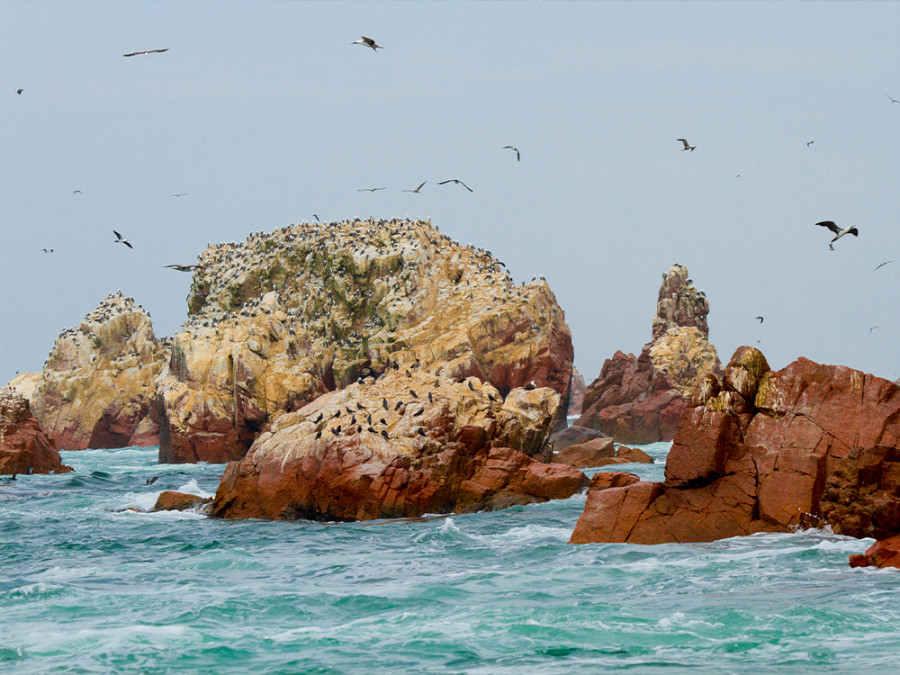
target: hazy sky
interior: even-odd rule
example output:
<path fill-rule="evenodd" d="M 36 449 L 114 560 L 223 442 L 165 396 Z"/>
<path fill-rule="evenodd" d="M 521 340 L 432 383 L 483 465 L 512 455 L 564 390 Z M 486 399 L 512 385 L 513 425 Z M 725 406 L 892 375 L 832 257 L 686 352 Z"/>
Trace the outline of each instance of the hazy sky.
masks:
<path fill-rule="evenodd" d="M 311 218 L 426 217 L 455 240 L 488 248 L 507 265 L 517 282 L 544 273 L 572 329 L 576 364 L 589 382 L 615 350 L 638 352 L 649 337 L 661 275 L 675 262 L 685 264 L 710 301 L 710 337 L 724 362 L 740 344 L 758 345 L 776 368 L 800 356 L 855 367 L 895 380 L 899 375 L 897 290 L 900 279 L 900 106 L 885 95 L 900 99 L 900 3 L 351 3 L 37 2 L 0 2 L 0 210 L 4 234 L 0 255 L 0 381 L 41 367 L 59 331 L 76 324 L 109 293 L 120 289 L 150 310 L 157 335 L 172 335 L 185 319 L 190 276 L 161 266 L 191 263 L 208 242 L 233 241 Z M 827 219 L 859 226 L 859 238 L 845 237 L 828 250 L 831 234 L 813 223 Z M 383 51 L 350 44 L 363 34 L 377 40 Z M 164 54 L 123 58 L 124 52 L 169 47 Z M 132 241 L 134 251 L 113 243 L 113 228 Z M 474 192 L 437 181 L 461 178 Z M 697 151 L 682 153 L 678 137 L 688 138 Z M 426 180 L 420 194 L 402 193 Z M 502 145 L 518 146 L 522 162 Z"/>

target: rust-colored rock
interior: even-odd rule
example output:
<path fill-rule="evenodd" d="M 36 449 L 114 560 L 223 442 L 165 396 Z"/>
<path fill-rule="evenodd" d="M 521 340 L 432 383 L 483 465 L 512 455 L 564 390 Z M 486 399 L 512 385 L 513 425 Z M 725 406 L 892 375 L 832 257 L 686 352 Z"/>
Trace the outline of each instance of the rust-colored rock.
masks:
<path fill-rule="evenodd" d="M 567 417 L 580 415 L 582 411 L 584 395 L 586 388 L 585 380 L 577 368 L 573 367 L 570 387 L 569 392 L 569 404 L 566 413 Z"/>
<path fill-rule="evenodd" d="M 268 234 L 252 234 L 245 243 L 214 245 L 201 254 L 188 301 L 190 318 L 174 340 L 172 358 L 159 383 L 160 460 L 165 462 L 224 461 L 242 457 L 259 434 L 284 414 L 296 411 L 325 393 L 388 370 L 428 372 L 446 378 L 475 377 L 494 386 L 502 397 L 533 380 L 539 387 L 550 387 L 566 401 L 572 373 L 571 335 L 554 296 L 545 282 L 538 280 L 519 288 L 490 252 L 458 245 L 427 222 L 355 220 L 320 225 L 303 223 Z"/>
<path fill-rule="evenodd" d="M 706 320 L 709 308 L 705 295 L 694 287 L 684 266 L 675 265 L 664 275 L 658 298 L 657 311 L 652 323 L 652 340 L 645 345 L 638 357 L 618 351 L 604 362 L 600 375 L 585 391 L 582 414 L 578 421 L 579 425 L 600 429 L 620 443 L 643 444 L 672 439 L 682 412 L 689 406 L 691 393 L 707 376 L 721 374 L 722 368 L 714 347 L 708 341 L 708 328 Z"/>
<path fill-rule="evenodd" d="M 770 371 L 763 355 L 757 349 L 742 347 L 735 352 L 722 383 L 700 382 L 707 393 L 691 397 L 697 404 L 682 415 L 667 461 L 665 483 L 621 488 L 623 495 L 589 490 L 585 510 L 573 533 L 572 542 L 613 541 L 644 543 L 705 541 L 763 531 L 787 531 L 794 527 L 829 524 L 837 534 L 880 537 L 900 531 L 900 407 L 900 387 L 886 380 L 841 366 L 819 365 L 802 357 L 779 372 Z"/>
<path fill-rule="evenodd" d="M 497 388 L 476 378 L 453 380 L 426 372 L 398 370 L 321 396 L 298 411 L 280 416 L 270 431 L 261 435 L 244 458 L 227 465 L 213 504 L 213 516 L 236 518 L 259 517 L 278 519 L 359 520 L 490 509 L 569 496 L 588 482 L 582 473 L 565 465 L 541 463 L 529 455 L 541 456 L 560 404 L 560 396 L 549 388 L 515 389 L 503 401 Z"/>
<path fill-rule="evenodd" d="M 175 510 L 179 511 L 190 510 L 202 505 L 213 502 L 211 497 L 202 497 L 197 495 L 175 491 L 163 491 L 158 497 L 152 511 L 166 511 Z"/>
<path fill-rule="evenodd" d="M 863 554 L 854 554 L 850 556 L 849 563 L 851 567 L 863 567 L 872 566 L 882 568 L 889 567 L 900 568 L 900 533 L 896 535 L 877 541 Z"/>
<path fill-rule="evenodd" d="M 62 464 L 59 453 L 53 441 L 43 432 L 26 399 L 22 396 L 8 389 L 0 390 L 0 475 L 62 473 L 71 472 L 72 468 Z"/>
<path fill-rule="evenodd" d="M 158 443 L 155 411 L 151 405 L 155 390 L 154 380 L 167 357 L 166 346 L 156 340 L 148 314 L 130 298 L 118 293 L 109 296 L 75 328 L 63 331 L 55 342 L 33 394 L 32 407 L 41 425 L 61 449 L 73 450 L 127 447 L 131 445 L 152 446 Z"/>

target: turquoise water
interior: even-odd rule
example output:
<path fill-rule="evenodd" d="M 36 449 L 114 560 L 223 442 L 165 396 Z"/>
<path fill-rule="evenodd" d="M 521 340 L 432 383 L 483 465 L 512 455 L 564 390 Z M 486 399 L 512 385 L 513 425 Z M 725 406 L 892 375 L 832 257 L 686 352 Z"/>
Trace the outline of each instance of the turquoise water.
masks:
<path fill-rule="evenodd" d="M 164 488 L 213 494 L 223 465 L 156 465 L 156 448 L 61 453 L 76 474 L 23 477 L 0 485 L 0 673 L 369 673 L 591 673 L 625 670 L 636 672 L 886 672 L 895 670 L 900 650 L 900 576 L 896 571 L 849 569 L 846 558 L 871 544 L 818 531 L 746 537 L 706 544 L 657 546 L 607 545 L 568 546 L 566 542 L 583 507 L 584 497 L 492 513 L 350 524 L 211 520 L 193 513 L 134 513 L 122 508 L 149 508 Z M 661 479 L 668 443 L 645 446 L 661 463 L 625 466 L 650 479 Z"/>

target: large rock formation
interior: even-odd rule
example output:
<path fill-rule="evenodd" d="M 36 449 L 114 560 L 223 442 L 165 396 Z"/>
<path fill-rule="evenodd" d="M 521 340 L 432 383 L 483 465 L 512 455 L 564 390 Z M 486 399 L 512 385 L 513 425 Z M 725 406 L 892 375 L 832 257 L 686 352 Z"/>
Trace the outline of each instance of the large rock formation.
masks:
<path fill-rule="evenodd" d="M 571 336 L 555 297 L 543 281 L 516 287 L 501 263 L 487 251 L 458 245 L 427 222 L 355 220 L 325 225 L 301 224 L 266 234 L 253 234 L 245 243 L 210 246 L 200 257 L 189 299 L 190 320 L 174 339 L 171 360 L 159 384 L 160 460 L 166 462 L 221 461 L 241 458 L 262 430 L 287 412 L 298 410 L 324 393 L 347 386 L 362 377 L 379 375 L 392 366 L 453 378 L 469 375 L 491 383 L 502 395 L 533 380 L 567 398 L 572 368 Z"/>
<path fill-rule="evenodd" d="M 244 458 L 227 466 L 213 504 L 214 517 L 261 517 L 278 519 L 359 520 L 413 516 L 429 513 L 465 512 L 567 497 L 589 482 L 581 472 L 564 465 L 542 463 L 544 448 L 560 404 L 560 396 L 549 388 L 515 389 L 503 400 L 498 389 L 473 377 L 454 380 L 418 370 L 409 374 L 398 371 L 323 395 L 300 410 L 282 415 L 258 438 Z"/>
<path fill-rule="evenodd" d="M 900 387 L 884 379 L 842 366 L 819 365 L 802 357 L 778 372 L 771 371 L 764 357 L 758 350 L 743 346 L 736 351 L 721 380 L 709 373 L 692 394 L 692 405 L 681 418 L 667 462 L 665 483 L 638 482 L 623 488 L 589 490 L 585 509 L 571 537 L 572 543 L 605 542 L 651 543 L 705 541 L 763 531 L 787 531 L 792 527 L 829 524 L 838 535 L 873 536 L 900 531 L 900 509 L 898 469 L 900 456 Z"/>
<path fill-rule="evenodd" d="M 27 372 L 25 373 L 19 373 L 5 386 L 11 391 L 20 395 L 30 402 L 32 400 L 34 391 L 39 383 L 42 373 L 38 372 L 34 373 Z"/>
<path fill-rule="evenodd" d="M 9 475 L 35 473 L 63 473 L 72 471 L 71 467 L 63 465 L 54 443 L 41 429 L 37 420 L 32 413 L 28 402 L 25 398 L 9 389 L 0 390 L 0 474 Z"/>
<path fill-rule="evenodd" d="M 155 409 L 151 404 L 155 389 L 154 380 L 166 359 L 167 349 L 155 339 L 149 315 L 131 299 L 118 292 L 109 296 L 75 328 L 66 330 L 57 337 L 33 394 L 32 407 L 42 427 L 61 449 L 114 448 L 132 445 L 150 446 L 158 443 Z"/>
<path fill-rule="evenodd" d="M 684 265 L 674 265 L 663 277 L 658 297 L 657 312 L 652 321 L 652 339 L 643 348 L 638 357 L 618 351 L 612 358 L 605 361 L 599 376 L 586 390 L 579 425 L 602 430 L 622 443 L 643 444 L 672 439 L 691 390 L 706 374 L 721 374 L 721 364 L 714 348 L 708 341 L 708 329 L 706 317 L 710 309 L 704 293 L 695 288 Z"/>

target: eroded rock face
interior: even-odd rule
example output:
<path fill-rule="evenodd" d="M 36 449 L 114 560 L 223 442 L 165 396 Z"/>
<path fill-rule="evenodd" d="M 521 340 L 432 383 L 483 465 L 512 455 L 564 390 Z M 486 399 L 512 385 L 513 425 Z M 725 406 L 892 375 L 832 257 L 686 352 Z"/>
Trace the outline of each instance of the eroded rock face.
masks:
<path fill-rule="evenodd" d="M 622 489 L 590 490 L 584 511 L 572 535 L 572 543 L 601 542 L 651 543 L 705 541 L 763 531 L 786 531 L 794 527 L 829 524 L 836 533 L 857 536 L 879 536 L 900 525 L 900 503 L 894 496 L 900 481 L 895 477 L 900 441 L 900 387 L 884 379 L 842 366 L 819 365 L 802 357 L 777 373 L 770 370 L 764 356 L 756 349 L 741 346 L 734 354 L 721 383 L 704 377 L 692 395 L 693 406 L 682 415 L 666 465 L 666 480 L 662 483 L 638 483 Z"/>
<path fill-rule="evenodd" d="M 41 372 L 33 373 L 18 373 L 5 387 L 13 392 L 18 394 L 30 402 L 33 396 L 34 391 L 41 378 Z"/>
<path fill-rule="evenodd" d="M 43 432 L 26 399 L 22 396 L 8 389 L 0 390 L 0 474 L 7 475 L 37 473 L 63 473 L 72 471 L 71 467 L 66 466 L 61 463 L 60 455 L 53 441 Z"/>
<path fill-rule="evenodd" d="M 675 265 L 664 275 L 658 298 L 657 311 L 652 323 L 652 340 L 645 344 L 639 356 L 617 351 L 613 357 L 605 361 L 599 376 L 586 390 L 579 425 L 600 429 L 621 443 L 643 444 L 672 439 L 682 413 L 687 407 L 690 393 L 707 374 L 721 374 L 722 368 L 714 347 L 708 341 L 707 317 L 709 308 L 705 295 L 694 287 L 684 266 Z"/>
<path fill-rule="evenodd" d="M 157 443 L 156 415 L 151 403 L 155 390 L 154 381 L 167 357 L 167 348 L 155 339 L 149 315 L 130 298 L 118 293 L 109 296 L 75 328 L 64 331 L 55 342 L 33 394 L 32 407 L 41 425 L 61 449 L 73 450 L 126 447 L 133 444 L 153 445 Z M 140 426 L 143 431 L 134 436 Z"/>
<path fill-rule="evenodd" d="M 502 395 L 533 380 L 539 387 L 550 387 L 567 400 L 572 367 L 571 337 L 562 312 L 545 281 L 517 287 L 490 252 L 458 245 L 427 222 L 354 220 L 324 225 L 301 224 L 267 234 L 254 234 L 245 243 L 215 245 L 201 254 L 189 299 L 190 320 L 174 340 L 172 358 L 160 382 L 160 460 L 165 462 L 224 461 L 242 457 L 259 433 L 283 414 L 298 410 L 326 392 L 345 387 L 361 377 L 376 376 L 396 366 L 401 374 L 410 369 L 450 378 L 471 376 L 492 384 Z"/>
<path fill-rule="evenodd" d="M 573 367 L 572 372 L 572 376 L 569 394 L 569 403 L 567 412 L 567 416 L 576 416 L 581 414 L 583 405 L 584 395 L 587 386 L 582 376 L 577 368 Z"/>
<path fill-rule="evenodd" d="M 263 517 L 276 519 L 359 520 L 415 516 L 427 513 L 470 512 L 569 496 L 588 482 L 582 473 L 568 466 L 539 462 L 560 404 L 560 395 L 548 388 L 512 390 L 504 401 L 497 388 L 474 377 L 454 380 L 418 370 L 407 377 L 402 370 L 325 394 L 299 410 L 279 417 L 268 432 L 261 434 L 245 457 L 227 466 L 213 504 L 213 516 L 233 518 Z"/>

